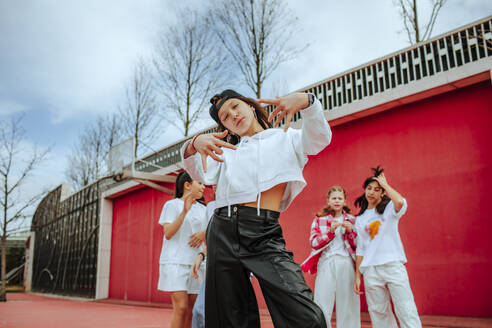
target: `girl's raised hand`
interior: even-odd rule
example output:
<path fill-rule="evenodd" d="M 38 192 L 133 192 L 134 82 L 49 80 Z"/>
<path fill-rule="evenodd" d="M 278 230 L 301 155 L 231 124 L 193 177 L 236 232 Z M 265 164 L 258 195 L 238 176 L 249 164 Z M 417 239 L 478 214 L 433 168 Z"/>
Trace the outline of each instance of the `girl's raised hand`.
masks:
<path fill-rule="evenodd" d="M 186 211 L 186 213 L 190 210 L 195 200 L 193 197 L 194 196 L 190 193 L 188 193 L 184 198 L 184 211 Z"/>
<path fill-rule="evenodd" d="M 286 123 L 284 129 L 285 132 L 289 127 L 292 119 L 295 114 L 309 105 L 309 97 L 307 93 L 294 93 L 289 95 L 281 97 L 277 96 L 275 99 L 258 99 L 257 102 L 275 106 L 276 107 L 267 120 L 270 122 L 277 116 L 273 126 L 277 126 L 285 116 L 286 118 Z"/>
<path fill-rule="evenodd" d="M 388 187 L 389 185 L 385 176 L 384 173 L 381 173 L 380 175 L 374 178 L 379 184 L 379 185 L 385 189 L 387 189 L 387 185 Z"/>
<path fill-rule="evenodd" d="M 221 147 L 229 148 L 235 150 L 236 148 L 235 146 L 225 141 L 221 140 L 227 136 L 228 132 L 226 129 L 225 131 L 221 132 L 205 134 L 199 135 L 195 140 L 193 146 L 196 151 L 200 153 L 202 160 L 202 164 L 204 172 L 206 172 L 206 159 L 208 155 L 215 160 L 219 162 L 224 162 L 221 158 L 217 156 L 223 154 Z"/>

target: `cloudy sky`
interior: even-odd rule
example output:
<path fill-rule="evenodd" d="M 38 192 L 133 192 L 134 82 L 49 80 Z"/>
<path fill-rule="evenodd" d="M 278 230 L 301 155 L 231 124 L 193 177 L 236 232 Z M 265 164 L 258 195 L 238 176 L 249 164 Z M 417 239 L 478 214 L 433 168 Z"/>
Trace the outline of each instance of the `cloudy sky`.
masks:
<path fill-rule="evenodd" d="M 151 56 L 156 39 L 165 26 L 180 20 L 175 16 L 177 1 L 149 0 L 64 1 L 44 0 L 34 1 L 20 0 L 12 1 L 0 0 L 0 120 L 8 120 L 13 114 L 26 113 L 23 123 L 27 133 L 27 144 L 35 143 L 42 147 L 52 147 L 50 159 L 42 166 L 35 177 L 36 183 L 32 188 L 52 188 L 63 182 L 67 156 L 84 124 L 94 120 L 98 114 L 115 111 L 121 101 L 126 83 L 138 58 Z M 283 64 L 267 83 L 263 95 L 274 96 L 276 91 L 289 92 L 408 46 L 407 38 L 397 9 L 391 0 L 309 0 L 287 0 L 288 4 L 298 18 L 301 30 L 292 41 L 301 45 L 307 43 L 311 45 L 298 58 Z M 437 20 L 433 35 L 437 35 L 492 14 L 492 0 L 449 0 Z M 168 127 L 153 147 L 160 148 L 182 137 L 175 129 Z M 430 12 L 429 0 L 419 0 L 421 19 L 427 18 Z M 192 7 L 204 2 L 193 0 L 181 0 L 179 4 Z M 248 89 L 239 87 L 242 92 Z"/>

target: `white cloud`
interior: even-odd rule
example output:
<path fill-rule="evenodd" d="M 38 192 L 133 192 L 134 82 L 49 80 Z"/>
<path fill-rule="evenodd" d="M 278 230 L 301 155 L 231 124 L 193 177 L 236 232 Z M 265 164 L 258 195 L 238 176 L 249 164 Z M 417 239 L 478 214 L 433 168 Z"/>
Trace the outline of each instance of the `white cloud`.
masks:
<path fill-rule="evenodd" d="M 6 116 L 26 111 L 26 107 L 18 102 L 6 100 L 1 100 L 0 98 L 0 116 Z"/>
<path fill-rule="evenodd" d="M 44 103 L 52 114 L 52 121 L 60 123 L 74 116 L 92 114 L 102 111 L 108 111 L 117 106 L 117 101 L 122 93 L 124 84 L 138 56 L 147 56 L 151 53 L 152 41 L 159 27 L 158 22 L 165 17 L 164 8 L 158 0 L 136 2 L 132 1 L 111 1 L 107 2 L 89 1 L 52 1 L 32 2 L 31 1 L 2 2 L 0 25 L 2 32 L 0 47 L 3 53 L 0 67 L 3 75 L 2 79 L 16 81 L 16 84 L 0 84 L 0 94 L 11 94 Z"/>

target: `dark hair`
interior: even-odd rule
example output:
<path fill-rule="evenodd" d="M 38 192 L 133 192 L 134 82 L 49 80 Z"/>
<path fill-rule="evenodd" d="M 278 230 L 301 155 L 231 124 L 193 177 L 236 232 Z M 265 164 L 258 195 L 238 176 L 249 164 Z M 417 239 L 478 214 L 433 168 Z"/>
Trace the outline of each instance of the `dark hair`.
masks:
<path fill-rule="evenodd" d="M 335 212 L 335 211 L 328 205 L 324 207 L 315 215 L 319 217 L 330 215 L 334 216 Z M 330 188 L 327 194 L 327 198 L 329 198 L 332 192 L 338 191 L 343 193 L 345 200 L 346 198 L 346 192 L 341 186 L 335 185 Z M 350 213 L 350 208 L 349 208 L 345 205 L 344 204 L 343 209 L 346 213 Z"/>
<path fill-rule="evenodd" d="M 191 183 L 194 181 L 186 171 L 184 171 L 179 173 L 176 179 L 175 186 L 175 198 L 180 198 L 183 196 L 184 190 L 184 186 L 185 182 Z M 206 205 L 204 196 L 202 195 L 201 199 L 197 199 L 195 200 L 203 205 Z"/>
<path fill-rule="evenodd" d="M 184 190 L 184 186 L 185 182 L 193 183 L 191 182 L 193 181 L 189 174 L 185 171 L 179 173 L 176 179 L 175 186 L 175 198 L 180 198 L 183 196 Z"/>
<path fill-rule="evenodd" d="M 363 185 L 364 191 L 371 182 L 376 181 L 375 177 L 377 177 L 384 172 L 384 168 L 379 165 L 375 168 L 371 168 L 373 171 L 373 176 L 369 177 L 364 181 Z M 356 215 L 362 215 L 368 207 L 368 202 L 364 193 L 355 200 L 354 204 L 356 207 L 360 207 L 360 212 Z M 382 215 L 387 205 L 391 200 L 388 196 L 384 194 L 382 199 L 376 207 L 376 212 Z M 380 186 L 384 193 L 385 189 Z"/>
<path fill-rule="evenodd" d="M 262 128 L 265 129 L 272 128 L 272 124 L 268 120 L 268 115 L 265 109 L 258 103 L 254 99 L 242 96 L 234 97 L 246 103 L 254 108 L 255 117 Z M 226 141 L 234 145 L 240 142 L 240 136 L 229 133 L 227 137 Z M 219 119 L 218 124 L 218 128 L 217 128 L 220 133 L 226 129 Z M 220 101 L 219 97 L 216 101 Z"/>

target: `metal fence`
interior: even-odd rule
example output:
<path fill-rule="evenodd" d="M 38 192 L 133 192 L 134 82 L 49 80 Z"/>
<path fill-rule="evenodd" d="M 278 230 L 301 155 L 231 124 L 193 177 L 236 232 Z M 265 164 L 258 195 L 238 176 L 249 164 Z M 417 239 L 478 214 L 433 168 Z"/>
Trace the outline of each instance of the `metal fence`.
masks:
<path fill-rule="evenodd" d="M 83 189 L 64 200 L 60 201 L 62 185 L 50 193 L 40 203 L 33 218 L 31 230 L 35 232 L 35 237 L 32 288 L 35 291 L 87 297 L 94 297 L 96 284 L 99 217 L 99 196 L 103 182 L 99 181 Z"/>

